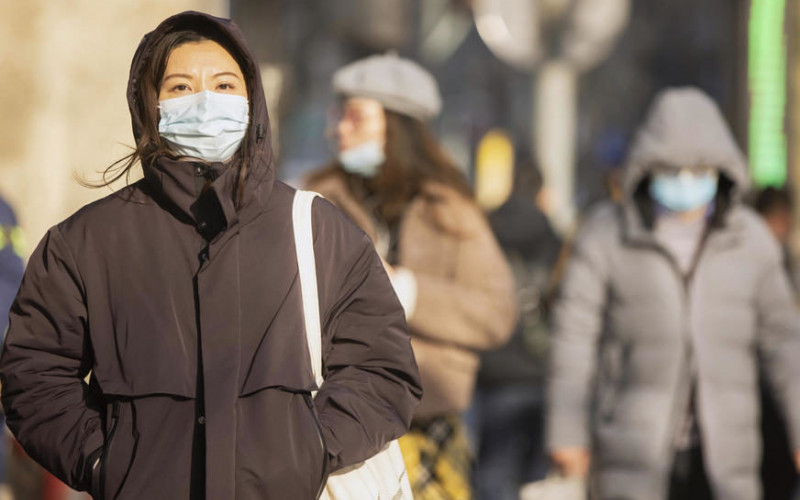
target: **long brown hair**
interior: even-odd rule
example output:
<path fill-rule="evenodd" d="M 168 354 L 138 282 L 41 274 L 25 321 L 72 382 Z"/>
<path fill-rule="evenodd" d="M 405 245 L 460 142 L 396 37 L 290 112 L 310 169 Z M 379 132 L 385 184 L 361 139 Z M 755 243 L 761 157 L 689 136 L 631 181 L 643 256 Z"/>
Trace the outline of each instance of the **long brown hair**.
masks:
<path fill-rule="evenodd" d="M 363 182 L 364 187 L 377 201 L 376 209 L 383 220 L 391 226 L 399 222 L 407 206 L 413 198 L 420 194 L 424 183 L 430 181 L 435 181 L 449 186 L 468 198 L 473 199 L 473 192 L 464 176 L 442 149 L 426 124 L 414 118 L 386 110 L 386 160 L 378 175 L 371 179 L 362 179 L 350 174 L 350 182 Z"/>
<path fill-rule="evenodd" d="M 169 32 L 152 45 L 151 52 L 143 64 L 142 72 L 134 81 L 135 86 L 132 113 L 137 113 L 141 123 L 140 135 L 132 152 L 108 166 L 103 172 L 101 181 L 96 182 L 80 181 L 84 186 L 95 188 L 107 187 L 122 178 L 129 179 L 133 168 L 138 162 L 145 171 L 157 157 L 164 155 L 177 158 L 176 154 L 170 150 L 166 142 L 160 136 L 158 130 L 159 115 L 158 110 L 158 101 L 159 91 L 169 57 L 173 50 L 187 43 L 195 43 L 205 41 L 213 41 L 221 45 L 236 61 L 248 82 L 247 89 L 248 93 L 252 92 L 251 85 L 252 80 L 247 73 L 247 65 L 242 61 L 242 57 L 227 39 L 215 32 L 193 28 Z M 243 152 L 247 151 L 248 133 L 245 137 L 234 159 L 234 164 L 239 164 L 239 178 L 237 192 L 241 194 L 246 173 L 246 158 Z"/>

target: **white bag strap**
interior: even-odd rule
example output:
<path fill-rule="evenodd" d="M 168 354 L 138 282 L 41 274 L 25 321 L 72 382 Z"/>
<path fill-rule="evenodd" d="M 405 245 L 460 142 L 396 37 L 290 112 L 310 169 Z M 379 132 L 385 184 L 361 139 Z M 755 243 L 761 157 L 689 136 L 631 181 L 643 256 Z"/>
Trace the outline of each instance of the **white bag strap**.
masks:
<path fill-rule="evenodd" d="M 295 194 L 293 205 L 293 224 L 295 244 L 302 298 L 307 341 L 313 374 L 319 388 L 324 380 L 322 376 L 321 330 L 318 291 L 315 257 L 313 244 L 312 211 L 313 200 L 320 194 L 314 192 L 297 190 Z"/>

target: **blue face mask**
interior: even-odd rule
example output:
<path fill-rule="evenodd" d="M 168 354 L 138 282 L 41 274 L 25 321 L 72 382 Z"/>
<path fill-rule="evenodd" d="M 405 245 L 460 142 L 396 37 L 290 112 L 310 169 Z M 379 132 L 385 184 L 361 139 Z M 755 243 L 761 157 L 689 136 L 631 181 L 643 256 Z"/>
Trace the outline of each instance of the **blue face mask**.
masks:
<path fill-rule="evenodd" d="M 385 160 L 384 146 L 381 142 L 375 141 L 370 141 L 339 153 L 339 160 L 345 171 L 367 178 L 375 177 L 378 173 Z"/>
<path fill-rule="evenodd" d="M 718 186 L 718 180 L 716 175 L 704 175 L 700 176 L 688 175 L 676 175 L 656 174 L 650 180 L 649 193 L 654 200 L 668 210 L 675 212 L 682 212 L 694 210 L 710 203 L 716 195 Z"/>
<path fill-rule="evenodd" d="M 241 96 L 204 91 L 195 94 L 159 101 L 160 119 L 158 128 L 160 136 L 166 140 L 173 151 L 181 156 L 197 158 L 211 162 L 225 161 L 232 157 L 239 147 L 246 133 L 249 121 L 249 108 L 247 99 Z"/>

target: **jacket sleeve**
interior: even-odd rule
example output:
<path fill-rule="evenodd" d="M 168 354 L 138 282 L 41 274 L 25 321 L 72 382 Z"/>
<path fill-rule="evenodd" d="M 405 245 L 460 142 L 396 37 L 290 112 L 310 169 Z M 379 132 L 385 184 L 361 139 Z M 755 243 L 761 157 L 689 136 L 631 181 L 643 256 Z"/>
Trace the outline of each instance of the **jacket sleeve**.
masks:
<path fill-rule="evenodd" d="M 602 330 L 608 283 L 608 263 L 602 250 L 600 225 L 590 221 L 577 237 L 555 309 L 550 358 L 550 376 L 548 382 L 547 439 L 549 449 L 568 447 L 589 447 L 590 406 L 592 382 L 595 375 L 599 335 Z"/>
<path fill-rule="evenodd" d="M 471 350 L 485 350 L 500 347 L 510 338 L 517 318 L 516 313 L 514 282 L 509 266 L 485 218 L 477 213 L 469 219 L 469 231 L 459 238 L 453 257 L 456 261 L 455 272 L 452 277 L 441 277 L 414 271 L 417 288 L 414 311 L 408 321 L 415 333 L 429 339 L 457 345 Z"/>
<path fill-rule="evenodd" d="M 418 370 L 411 347 L 403 310 L 395 294 L 382 264 L 369 238 L 342 217 L 334 221 L 329 217 L 320 229 L 315 242 L 322 308 L 331 311 L 323 316 L 323 372 L 325 380 L 314 401 L 318 411 L 333 470 L 364 461 L 407 431 L 422 393 Z M 340 260 L 345 260 L 347 265 L 339 265 Z"/>
<path fill-rule="evenodd" d="M 800 450 L 800 372 L 800 321 L 789 280 L 776 249 L 761 280 L 756 301 L 758 316 L 758 348 L 763 371 L 777 401 L 783 411 L 792 445 L 794 450 Z"/>
<path fill-rule="evenodd" d="M 91 401 L 84 379 L 92 366 L 93 356 L 88 339 L 87 314 L 80 277 L 76 264 L 57 226 L 48 232 L 31 257 L 19 292 L 10 311 L 10 324 L 0 362 L 0 376 L 3 388 L 2 399 L 8 426 L 29 455 L 57 477 L 73 488 L 81 490 L 87 489 L 88 456 L 104 445 L 99 406 Z"/>

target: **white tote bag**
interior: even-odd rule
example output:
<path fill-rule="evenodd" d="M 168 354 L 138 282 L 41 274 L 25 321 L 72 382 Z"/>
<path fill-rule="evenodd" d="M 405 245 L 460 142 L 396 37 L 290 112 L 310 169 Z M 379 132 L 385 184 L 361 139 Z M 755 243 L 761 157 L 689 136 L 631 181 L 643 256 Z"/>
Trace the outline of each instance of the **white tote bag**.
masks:
<path fill-rule="evenodd" d="M 520 500 L 588 500 L 586 478 L 572 477 L 569 478 L 556 475 L 552 475 L 540 481 L 528 484 L 523 487 L 520 492 Z"/>
<path fill-rule="evenodd" d="M 345 468 L 330 475 L 325 489 L 320 498 L 324 500 L 412 500 L 413 496 L 398 442 L 394 440 L 380 452 L 362 463 Z M 318 386 L 321 387 L 324 381 L 322 375 L 321 332 L 316 270 L 311 219 L 313 199 L 319 194 L 311 192 L 298 190 L 295 195 L 293 206 L 293 223 L 296 251 L 302 295 L 306 332 L 313 373 Z"/>

